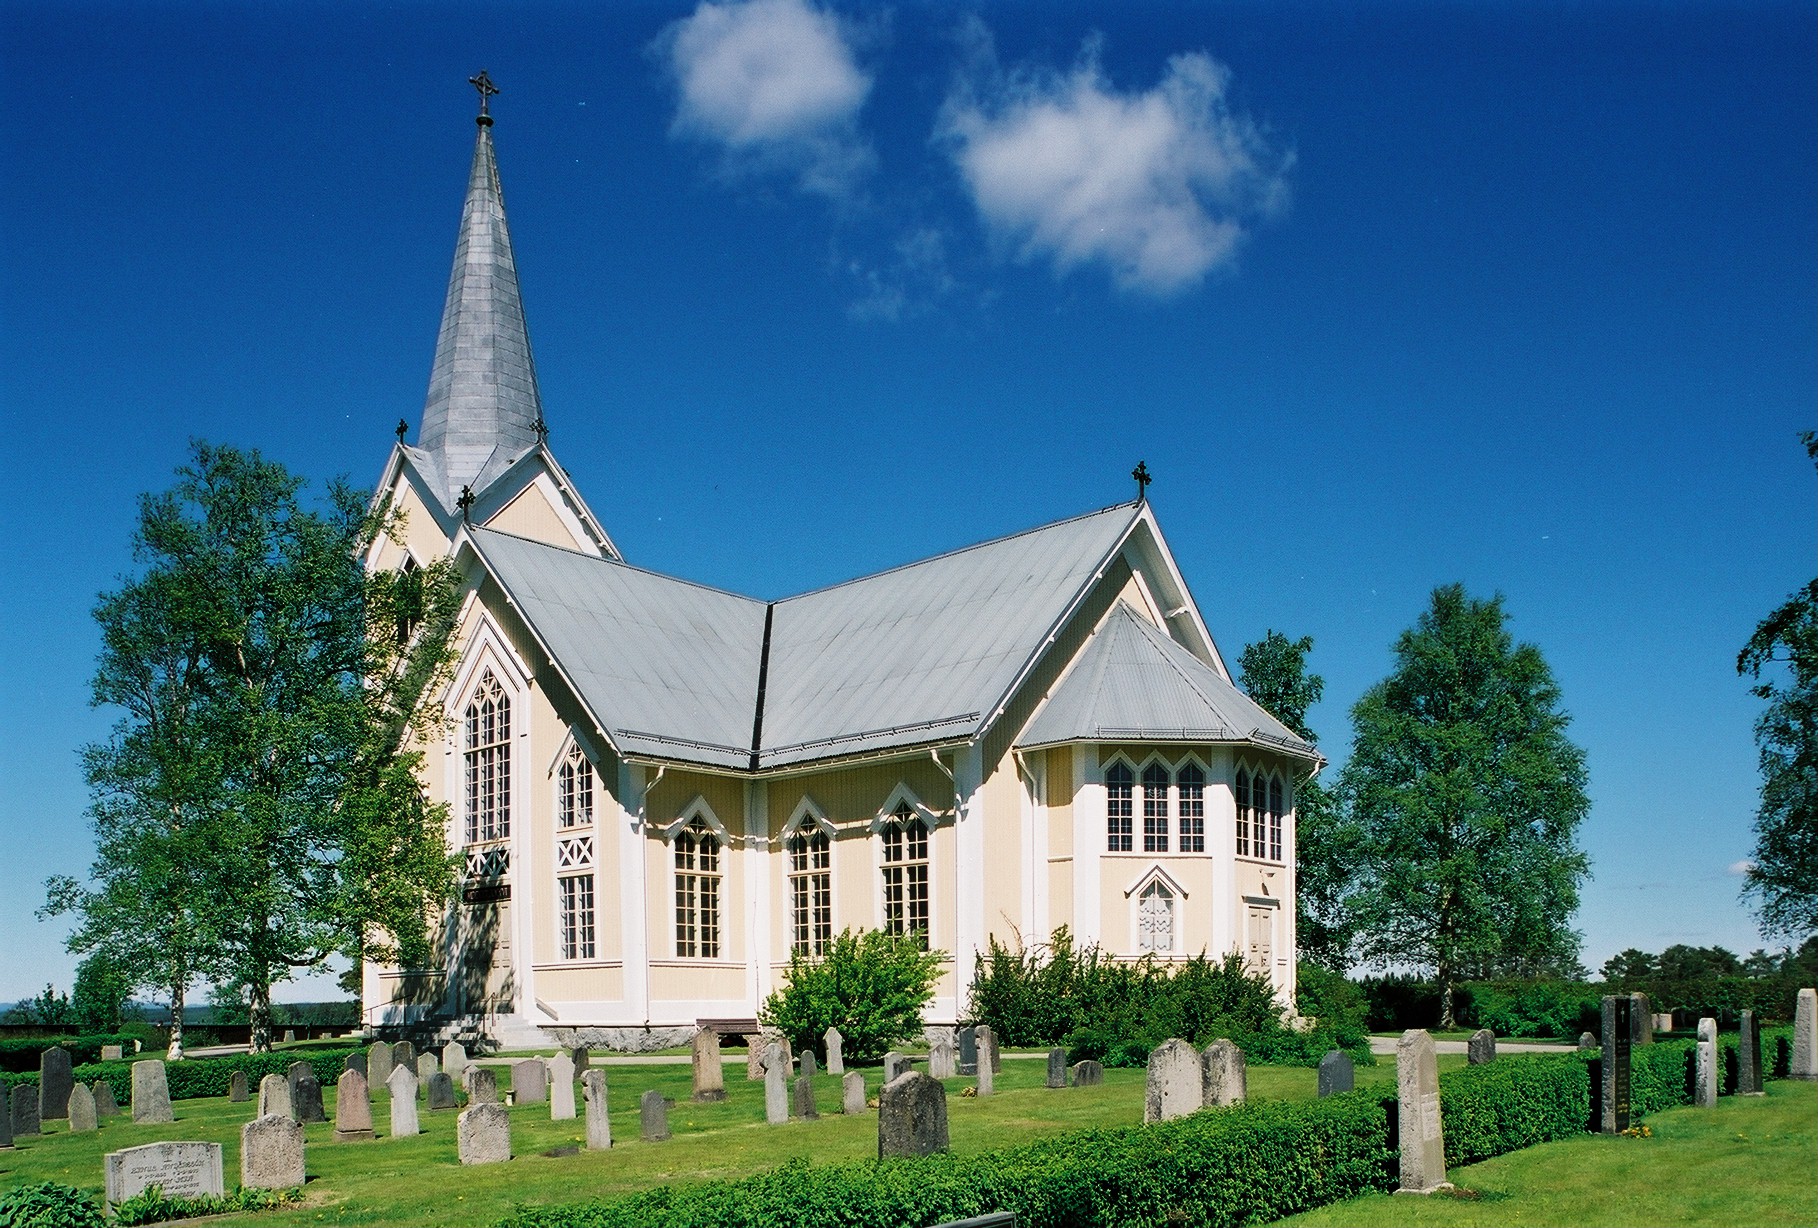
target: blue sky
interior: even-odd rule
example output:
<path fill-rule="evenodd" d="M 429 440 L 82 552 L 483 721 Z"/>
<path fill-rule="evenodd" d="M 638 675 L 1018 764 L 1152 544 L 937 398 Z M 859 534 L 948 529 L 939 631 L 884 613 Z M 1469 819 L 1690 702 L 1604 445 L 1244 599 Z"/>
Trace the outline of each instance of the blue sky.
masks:
<path fill-rule="evenodd" d="M 1623 946 L 1761 945 L 1732 870 L 1748 854 L 1757 783 L 1750 698 L 1733 659 L 1757 619 L 1814 571 L 1818 501 L 1796 432 L 1813 427 L 1818 364 L 1818 21 L 1801 4 L 1041 5 L 581 5 L 49 5 L 11 2 L 0 13 L 7 110 L 0 294 L 1 525 L 0 835 L 10 887 L 0 895 L 0 1000 L 70 980 L 60 925 L 33 919 L 45 874 L 83 871 L 91 854 L 75 751 L 113 720 L 87 706 L 95 596 L 127 571 L 136 494 L 167 486 L 192 437 L 259 448 L 309 476 L 375 481 L 396 424 L 421 408 L 473 137 L 471 74 L 485 66 L 500 86 L 495 137 L 553 446 L 632 562 L 760 596 L 784 595 L 1127 498 L 1138 458 L 1169 540 L 1227 656 L 1272 628 L 1311 636 L 1328 691 L 1312 719 L 1331 758 L 1344 761 L 1350 704 L 1391 666 L 1390 645 L 1442 582 L 1505 595 L 1514 633 L 1545 651 L 1589 758 L 1593 810 L 1580 835 L 1594 867 L 1578 920 L 1592 967 Z"/>

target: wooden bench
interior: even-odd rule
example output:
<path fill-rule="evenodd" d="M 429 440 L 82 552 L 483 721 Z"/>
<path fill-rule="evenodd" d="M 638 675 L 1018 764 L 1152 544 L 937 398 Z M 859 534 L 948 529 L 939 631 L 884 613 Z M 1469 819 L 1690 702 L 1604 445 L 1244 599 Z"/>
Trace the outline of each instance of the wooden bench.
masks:
<path fill-rule="evenodd" d="M 718 1019 L 697 1019 L 697 1025 L 700 1029 L 712 1031 L 723 1038 L 730 1035 L 745 1036 L 755 1036 L 760 1030 L 760 1023 L 754 1018 L 722 1018 Z"/>

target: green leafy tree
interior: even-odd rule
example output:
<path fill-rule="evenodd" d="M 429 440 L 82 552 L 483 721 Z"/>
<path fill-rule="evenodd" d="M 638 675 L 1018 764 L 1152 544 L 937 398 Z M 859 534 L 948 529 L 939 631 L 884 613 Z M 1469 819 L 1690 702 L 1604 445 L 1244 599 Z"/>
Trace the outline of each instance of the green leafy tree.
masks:
<path fill-rule="evenodd" d="M 1297 935 L 1300 958 L 1343 972 L 1350 962 L 1350 927 L 1342 901 L 1354 858 L 1358 832 L 1348 822 L 1332 796 L 1309 767 L 1297 782 L 1295 796 Z M 1307 721 L 1307 710 L 1323 697 L 1324 677 L 1307 671 L 1307 657 L 1315 643 L 1310 636 L 1292 640 L 1280 632 L 1270 629 L 1263 639 L 1246 646 L 1239 658 L 1242 687 L 1252 698 L 1310 745 L 1319 740 Z"/>
<path fill-rule="evenodd" d="M 882 930 L 845 931 L 836 936 L 821 958 L 793 951 L 782 987 L 768 997 L 760 1012 L 761 1022 L 782 1032 L 797 1050 L 822 1047 L 826 1030 L 835 1026 L 843 1036 L 843 1056 L 852 1061 L 876 1061 L 896 1043 L 919 1035 L 923 1010 L 931 999 L 940 973 L 941 952 L 926 950 L 924 933 L 896 936 Z"/>
<path fill-rule="evenodd" d="M 397 514 L 336 482 L 319 507 L 304 506 L 301 480 L 259 455 L 200 443 L 172 491 L 143 497 L 134 547 L 143 573 L 102 599 L 96 611 L 105 642 L 94 681 L 95 702 L 124 711 L 109 741 L 86 751 L 98 852 L 89 887 L 52 879 L 47 910 L 77 913 L 72 950 L 107 949 L 137 976 L 169 988 L 178 1015 L 185 985 L 196 975 L 245 990 L 257 1049 L 269 1048 L 273 984 L 339 957 L 357 965 L 364 955 L 422 963 L 430 952 L 429 922 L 453 891 L 453 861 L 443 845 L 444 809 L 428 803 L 417 780 L 421 746 L 438 718 L 426 702 L 450 674 L 458 586 L 450 564 L 368 574 L 362 562 L 378 535 L 398 529 Z"/>
<path fill-rule="evenodd" d="M 1654 955 L 1635 948 L 1630 948 L 1622 951 L 1605 962 L 1601 971 L 1603 980 L 1614 983 L 1634 982 L 1653 978 L 1659 973 Z"/>
<path fill-rule="evenodd" d="M 1797 942 L 1818 933 L 1818 582 L 1817 578 L 1793 594 L 1761 622 L 1738 657 L 1738 672 L 1756 680 L 1752 692 L 1768 704 L 1754 726 L 1763 781 L 1755 826 L 1755 845 L 1743 892 L 1754 899 L 1763 932 Z M 1818 433 L 1804 432 L 1801 439 L 1814 462 L 1818 464 Z"/>
<path fill-rule="evenodd" d="M 1454 1026 L 1453 992 L 1463 975 L 1518 961 L 1575 964 L 1581 936 L 1569 926 L 1589 863 L 1573 838 L 1588 809 L 1583 752 L 1565 736 L 1569 718 L 1560 708 L 1560 692 L 1538 648 L 1511 640 L 1501 597 L 1478 601 L 1454 584 L 1434 591 L 1429 609 L 1396 642 L 1394 672 L 1367 692 L 1353 708 L 1354 748 L 1338 784 L 1341 801 L 1360 830 L 1353 884 L 1343 902 L 1355 921 L 1358 954 L 1379 966 L 1410 965 L 1431 970 L 1441 987 L 1439 1025 Z"/>
<path fill-rule="evenodd" d="M 127 1000 L 132 988 L 128 974 L 104 951 L 97 951 L 78 964 L 71 996 L 71 1004 L 76 1027 L 86 1034 L 117 1033 L 122 1026 Z"/>

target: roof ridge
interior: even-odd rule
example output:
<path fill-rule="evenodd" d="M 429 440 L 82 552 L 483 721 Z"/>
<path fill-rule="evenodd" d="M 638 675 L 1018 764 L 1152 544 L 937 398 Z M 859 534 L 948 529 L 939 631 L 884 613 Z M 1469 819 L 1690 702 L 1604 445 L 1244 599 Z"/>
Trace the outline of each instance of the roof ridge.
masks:
<path fill-rule="evenodd" d="M 1161 628 L 1153 626 L 1134 609 L 1127 600 L 1120 598 L 1118 608 L 1124 611 L 1129 619 L 1135 622 L 1138 630 L 1156 649 L 1159 656 L 1208 707 L 1224 715 L 1220 707 L 1175 659 L 1169 648 L 1177 649 L 1182 652 L 1188 651 L 1173 641 Z M 1189 658 L 1206 668 L 1210 668 L 1189 654 Z M 1155 642 L 1159 635 L 1161 643 Z"/>
<path fill-rule="evenodd" d="M 481 525 L 469 525 L 470 531 L 506 538 L 566 554 L 588 561 L 607 565 L 665 580 L 699 590 L 738 599 L 756 606 L 765 606 L 772 603 L 745 594 L 628 563 L 621 558 L 612 558 Z"/>

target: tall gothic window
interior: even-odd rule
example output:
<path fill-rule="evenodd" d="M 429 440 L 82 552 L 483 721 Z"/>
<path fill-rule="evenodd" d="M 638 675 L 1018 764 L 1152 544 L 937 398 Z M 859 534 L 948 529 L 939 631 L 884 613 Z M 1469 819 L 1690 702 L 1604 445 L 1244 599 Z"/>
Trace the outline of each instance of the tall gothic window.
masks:
<path fill-rule="evenodd" d="M 1249 856 L 1251 851 L 1250 835 L 1252 814 L 1252 801 L 1251 778 L 1247 768 L 1240 767 L 1235 775 L 1234 788 L 1236 811 L 1235 836 L 1235 853 L 1239 856 Z"/>
<path fill-rule="evenodd" d="M 583 960 L 596 958 L 594 884 L 592 872 L 558 877 L 559 903 L 560 957 L 565 960 Z"/>
<path fill-rule="evenodd" d="M 1168 795 L 1169 772 L 1162 764 L 1154 763 L 1145 768 L 1142 775 L 1143 851 L 1150 853 L 1165 853 L 1169 851 Z"/>
<path fill-rule="evenodd" d="M 593 819 L 595 773 L 592 765 L 578 745 L 573 745 L 558 770 L 558 800 L 557 810 L 558 826 L 565 828 L 592 824 Z"/>
<path fill-rule="evenodd" d="M 1166 954 L 1174 951 L 1175 909 L 1175 896 L 1163 882 L 1155 881 L 1142 891 L 1138 900 L 1137 946 L 1139 951 Z"/>
<path fill-rule="evenodd" d="M 823 956 L 832 937 L 831 878 L 830 871 L 830 839 L 826 832 L 810 825 L 796 831 L 787 842 L 791 904 L 793 951 L 812 956 Z"/>
<path fill-rule="evenodd" d="M 676 953 L 681 957 L 719 958 L 721 949 L 720 934 L 720 840 L 698 816 L 687 824 L 675 841 L 676 897 Z"/>
<path fill-rule="evenodd" d="M 1194 763 L 1188 762 L 1181 767 L 1176 776 L 1178 796 L 1180 852 L 1185 853 L 1203 853 L 1205 849 L 1205 802 L 1204 798 L 1205 776 L 1203 770 Z"/>
<path fill-rule="evenodd" d="M 1105 773 L 1107 826 L 1107 850 L 1111 852 L 1128 852 L 1133 850 L 1133 773 L 1127 765 L 1120 762 L 1112 765 Z"/>
<path fill-rule="evenodd" d="M 929 926 L 929 835 L 927 825 L 906 802 L 899 804 L 882 830 L 884 864 L 882 868 L 885 930 L 896 935 L 921 933 L 925 944 Z"/>
<path fill-rule="evenodd" d="M 1269 783 L 1268 829 L 1268 859 L 1282 861 L 1283 822 L 1285 811 L 1282 780 L 1278 775 L 1271 775 Z"/>
<path fill-rule="evenodd" d="M 489 668 L 483 674 L 465 711 L 466 840 L 469 844 L 506 839 L 510 833 L 511 764 L 510 759 L 511 721 L 510 700 Z"/>

